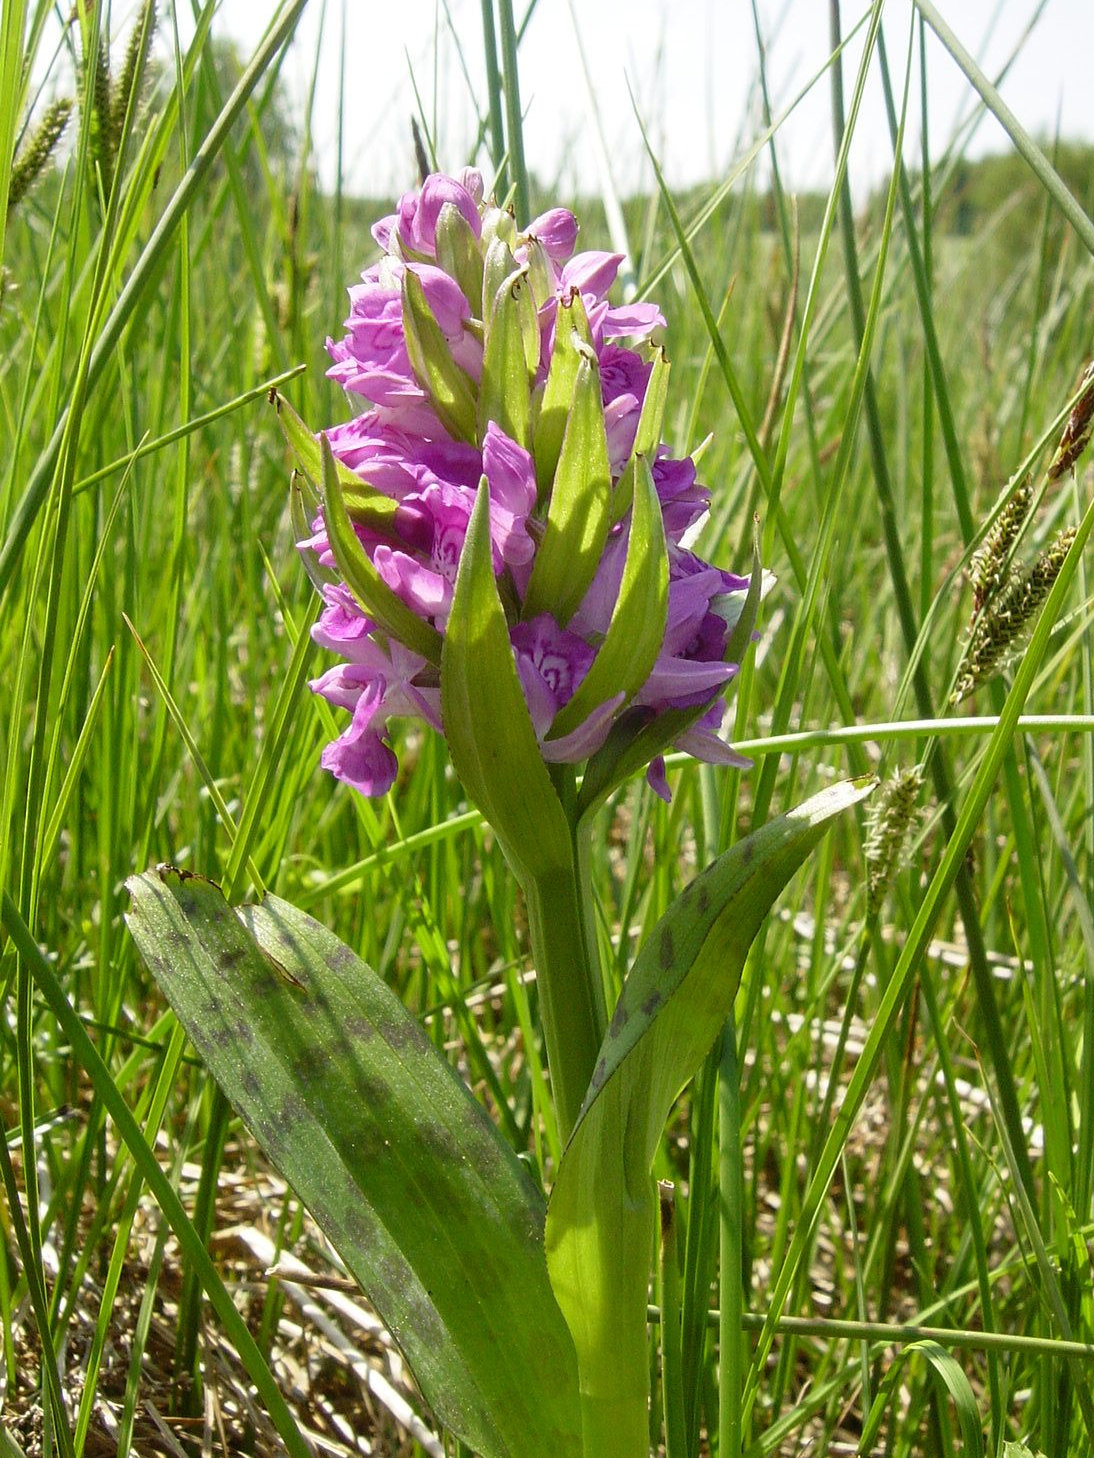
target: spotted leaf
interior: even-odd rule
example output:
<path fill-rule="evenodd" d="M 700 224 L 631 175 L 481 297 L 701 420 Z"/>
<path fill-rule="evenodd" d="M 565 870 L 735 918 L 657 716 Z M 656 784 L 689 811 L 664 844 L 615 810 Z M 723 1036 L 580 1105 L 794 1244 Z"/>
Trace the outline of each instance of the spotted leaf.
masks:
<path fill-rule="evenodd" d="M 853 781 L 831 787 L 738 843 L 697 877 L 669 908 L 643 946 L 626 979 L 580 1116 L 563 1156 L 550 1201 L 546 1237 L 550 1278 L 577 1347 L 582 1404 L 587 1434 L 615 1432 L 645 1412 L 648 1371 L 645 1313 L 656 1214 L 651 1164 L 673 1103 L 704 1057 L 732 1007 L 749 947 L 772 903 L 836 816 L 868 794 L 873 784 Z"/>
<path fill-rule="evenodd" d="M 132 879 L 129 924 L 139 949 L 206 1064 L 257 1139 L 327 1234 L 401 1346 L 428 1401 L 444 1425 L 484 1458 L 559 1458 L 580 1453 L 574 1350 L 548 1282 L 543 1249 L 543 1198 L 485 1113 L 392 992 L 354 953 L 317 922 L 275 897 L 235 913 L 212 882 L 165 868 Z"/>

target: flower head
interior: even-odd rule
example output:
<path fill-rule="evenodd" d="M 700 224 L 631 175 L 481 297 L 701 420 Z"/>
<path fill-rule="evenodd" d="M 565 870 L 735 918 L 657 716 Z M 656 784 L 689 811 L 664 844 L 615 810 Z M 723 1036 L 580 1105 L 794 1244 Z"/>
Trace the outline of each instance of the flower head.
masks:
<path fill-rule="evenodd" d="M 609 297 L 622 257 L 606 252 L 575 252 L 579 225 L 571 212 L 554 207 L 519 230 L 512 214 L 485 198 L 481 175 L 470 169 L 457 177 L 432 175 L 372 229 L 383 254 L 351 289 L 344 336 L 328 342 L 332 377 L 365 406 L 359 415 L 326 431 L 336 478 L 301 545 L 331 577 L 314 637 L 345 660 L 313 681 L 312 689 L 351 714 L 350 725 L 323 753 L 323 766 L 367 795 L 387 791 L 398 768 L 385 731 L 390 717 L 414 716 L 441 730 L 440 646 L 444 641 L 472 514 L 480 492 L 488 494 L 489 554 L 515 669 L 543 760 L 575 764 L 604 753 L 627 765 L 638 752 L 658 793 L 667 794 L 660 752 L 672 743 L 712 762 L 741 762 L 717 736 L 725 692 L 751 628 L 759 586 L 703 562 L 681 544 L 709 504 L 690 458 L 674 458 L 659 438 L 667 363 L 651 336 L 665 321 L 653 303 L 614 304 Z"/>

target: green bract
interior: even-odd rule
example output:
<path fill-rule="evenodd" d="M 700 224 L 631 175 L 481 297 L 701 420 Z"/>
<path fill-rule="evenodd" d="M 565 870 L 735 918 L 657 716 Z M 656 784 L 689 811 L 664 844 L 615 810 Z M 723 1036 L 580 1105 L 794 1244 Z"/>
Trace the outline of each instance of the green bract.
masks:
<path fill-rule="evenodd" d="M 425 390 L 438 417 L 454 439 L 475 442 L 476 405 L 474 388 L 471 381 L 452 357 L 444 336 L 427 300 L 419 276 L 408 268 L 404 271 L 402 290 L 404 336 L 408 355 L 416 376 Z"/>
<path fill-rule="evenodd" d="M 518 269 L 506 277 L 498 288 L 487 320 L 482 378 L 478 403 L 478 437 L 481 444 L 489 422 L 494 421 L 511 440 L 527 450 L 531 444 L 531 378 L 526 346 L 527 329 L 530 325 L 538 349 L 538 332 L 535 321 L 535 305 L 525 269 Z"/>
<path fill-rule="evenodd" d="M 599 372 L 594 353 L 583 345 L 574 376 L 572 398 L 551 487 L 545 533 L 536 556 L 535 565 L 525 599 L 524 617 L 531 617 L 547 611 L 564 627 L 582 602 L 599 565 L 609 529 L 612 482 L 608 456 Z"/>

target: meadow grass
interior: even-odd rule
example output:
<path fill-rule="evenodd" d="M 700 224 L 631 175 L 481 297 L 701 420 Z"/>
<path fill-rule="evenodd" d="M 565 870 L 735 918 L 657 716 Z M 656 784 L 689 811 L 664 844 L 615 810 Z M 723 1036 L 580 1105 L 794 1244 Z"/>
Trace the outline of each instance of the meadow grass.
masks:
<path fill-rule="evenodd" d="M 1012 131 L 1040 186 L 1022 248 L 1007 240 L 1008 199 L 965 241 L 937 227 L 935 209 L 969 136 L 932 137 L 933 165 L 897 169 L 884 197 L 856 220 L 845 165 L 866 71 L 885 73 L 894 139 L 908 161 L 928 96 L 910 93 L 904 60 L 935 11 L 924 2 L 911 37 L 864 17 L 865 59 L 833 100 L 837 185 L 803 230 L 781 185 L 775 122 L 732 176 L 677 204 L 666 188 L 603 211 L 629 230 L 635 279 L 664 306 L 673 371 L 665 438 L 687 449 L 713 435 L 700 463 L 714 496 L 704 555 L 744 571 L 759 512 L 765 562 L 779 577 L 734 700 L 735 736 L 756 759 L 749 774 L 673 763 L 671 806 L 632 785 L 599 820 L 592 863 L 605 913 L 599 931 L 614 976 L 690 874 L 743 833 L 837 776 L 921 770 L 922 789 L 888 884 L 871 893 L 867 817 L 840 823 L 753 949 L 732 1023 L 681 1104 L 655 1172 L 676 1185 L 676 1254 L 663 1265 L 652 1329 L 664 1321 L 667 1454 L 1001 1452 L 1009 1439 L 1053 1457 L 1094 1450 L 1094 1305 L 1088 1252 L 1094 1209 L 1094 687 L 1083 544 L 1090 525 L 1088 466 L 1045 478 L 1091 347 L 1091 224 L 967 57 L 970 82 Z M 50 7 L 6 2 L 0 27 L 0 525 L 0 663 L 10 705 L 2 723 L 0 1029 L 4 1259 L 0 1259 L 0 1441 L 7 1452 L 175 1451 L 180 1443 L 276 1449 L 319 1431 L 331 1451 L 423 1452 L 428 1428 L 343 1372 L 300 1372 L 301 1316 L 252 1240 L 323 1263 L 293 1196 L 276 1183 L 179 1033 L 124 930 L 125 877 L 161 860 L 200 870 L 241 894 L 271 889 L 325 921 L 393 985 L 488 1103 L 509 1139 L 548 1172 L 557 1158 L 515 884 L 432 735 L 404 739 L 396 792 L 375 804 L 336 786 L 317 766 L 334 717 L 304 686 L 322 660 L 306 634 L 317 605 L 292 543 L 285 447 L 264 395 L 275 382 L 313 426 L 345 418 L 346 404 L 324 376 L 323 337 L 344 317 L 344 285 L 373 255 L 362 202 L 318 189 L 306 125 L 287 131 L 278 72 L 301 2 L 281 5 L 252 66 L 232 72 L 209 5 L 184 51 L 161 16 L 155 49 L 99 30 L 98 10 L 67 27 L 51 84 L 79 91 L 65 146 L 8 211 L 9 160 L 30 142 Z M 998 675 L 952 706 L 974 608 L 968 565 L 1016 484 L 1028 476 L 1033 498 L 1012 555 L 1028 565 L 1066 525 L 1081 529 L 1042 615 Z M 482 135 L 520 135 L 513 71 L 520 33 L 504 3 Z M 249 1259 L 224 1244 L 232 1224 L 250 1231 Z M 517 196 L 530 185 L 518 148 L 508 161 Z M 451 168 L 445 137 L 426 138 Z"/>

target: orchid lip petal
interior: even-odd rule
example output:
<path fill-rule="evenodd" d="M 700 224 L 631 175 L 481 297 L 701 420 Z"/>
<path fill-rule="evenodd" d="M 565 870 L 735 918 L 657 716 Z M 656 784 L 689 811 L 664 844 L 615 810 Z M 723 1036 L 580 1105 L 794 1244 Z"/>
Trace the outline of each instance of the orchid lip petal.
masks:
<path fill-rule="evenodd" d="M 646 776 L 647 782 L 652 791 L 666 803 L 671 803 L 672 793 L 667 781 L 665 761 L 663 754 L 653 758 L 647 767 Z"/>
<path fill-rule="evenodd" d="M 620 692 L 600 705 L 575 729 L 568 734 L 557 739 L 546 739 L 541 744 L 543 758 L 549 762 L 578 762 L 589 758 L 601 745 L 619 709 L 623 706 L 626 695 Z"/>
<path fill-rule="evenodd" d="M 754 761 L 742 755 L 718 736 L 694 726 L 674 741 L 674 747 L 708 763 L 722 765 L 740 769 L 750 769 Z"/>

